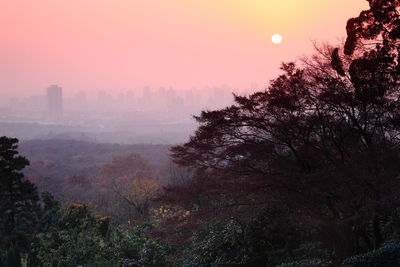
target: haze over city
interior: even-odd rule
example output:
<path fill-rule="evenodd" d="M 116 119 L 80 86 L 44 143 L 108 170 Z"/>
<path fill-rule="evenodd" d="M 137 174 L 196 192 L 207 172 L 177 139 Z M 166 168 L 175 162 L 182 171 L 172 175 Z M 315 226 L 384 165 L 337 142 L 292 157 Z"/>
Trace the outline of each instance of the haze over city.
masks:
<path fill-rule="evenodd" d="M 300 1 L 289 0 L 191 1 L 176 0 L 168 1 L 99 1 L 95 0 L 75 1 L 56 1 L 46 0 L 31 2 L 17 0 L 0 2 L 2 13 L 0 20 L 0 117 L 3 122 L 19 122 L 50 123 L 46 92 L 47 88 L 54 84 L 62 88 L 63 117 L 53 123 L 78 127 L 73 129 L 50 130 L 43 126 L 32 138 L 43 137 L 49 133 L 74 132 L 82 133 L 107 131 L 115 140 L 108 137 L 97 141 L 118 142 L 155 142 L 172 143 L 185 141 L 195 126 L 192 115 L 197 115 L 201 110 L 220 108 L 232 103 L 232 93 L 245 95 L 265 88 L 270 80 L 278 74 L 280 65 L 283 61 L 294 61 L 300 56 L 298 51 L 305 55 L 313 51 L 313 41 L 337 43 L 344 39 L 346 18 L 353 16 L 367 5 L 364 1 L 329 0 L 321 1 L 314 0 Z M 114 131 L 127 132 L 124 138 L 110 134 Z M 270 41 L 274 33 L 279 42 Z M 134 135 L 132 131 L 139 131 L 141 137 Z M 175 129 L 165 130 L 166 124 Z M 79 128 L 84 125 L 91 130 Z"/>
<path fill-rule="evenodd" d="M 359 11 L 367 6 L 366 1 L 358 0 L 293 0 L 185 1 L 181 0 L 161 1 L 128 1 L 124 0 L 110 1 L 87 0 L 83 1 L 54 1 L 50 0 L 32 1 L 17 0 L 0 2 L 2 13 L 0 20 L 0 96 L 27 96 L 33 94 L 42 94 L 44 89 L 55 83 L 63 87 L 65 96 L 71 96 L 79 91 L 88 91 L 94 94 L 101 89 L 113 94 L 130 89 L 135 91 L 146 86 L 155 88 L 172 86 L 177 89 L 202 88 L 206 86 L 219 86 L 226 84 L 234 88 L 246 89 L 254 82 L 262 86 L 275 76 L 282 61 L 295 60 L 298 56 L 312 52 L 312 40 L 336 42 L 345 36 L 345 23 L 347 18 L 357 15 Z M 271 36 L 278 32 L 285 38 L 280 46 L 271 44 Z"/>

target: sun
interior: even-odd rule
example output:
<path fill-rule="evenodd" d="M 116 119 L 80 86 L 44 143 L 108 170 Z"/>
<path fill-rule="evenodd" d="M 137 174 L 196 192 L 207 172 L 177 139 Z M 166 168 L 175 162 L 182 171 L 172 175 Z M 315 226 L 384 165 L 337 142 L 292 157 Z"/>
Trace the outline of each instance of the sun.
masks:
<path fill-rule="evenodd" d="M 271 39 L 274 44 L 278 44 L 282 43 L 283 37 L 282 39 L 282 35 L 278 34 L 273 34 L 271 38 Z"/>

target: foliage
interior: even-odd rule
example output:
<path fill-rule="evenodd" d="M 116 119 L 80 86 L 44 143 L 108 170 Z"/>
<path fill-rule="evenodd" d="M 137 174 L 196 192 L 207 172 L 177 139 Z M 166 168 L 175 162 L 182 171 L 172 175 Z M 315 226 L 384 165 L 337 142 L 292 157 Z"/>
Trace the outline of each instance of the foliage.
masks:
<path fill-rule="evenodd" d="M 210 221 L 214 217 L 233 216 L 240 219 L 243 210 L 252 211 L 254 216 L 263 207 L 273 206 L 289 210 L 301 225 L 306 225 L 315 230 L 317 239 L 334 248 L 339 258 L 380 247 L 384 239 L 382 231 L 393 209 L 399 206 L 400 143 L 399 38 L 399 1 L 370 0 L 370 10 L 363 11 L 358 18 L 350 19 L 348 25 L 348 38 L 343 55 L 340 48 L 327 47 L 319 49 L 319 54 L 300 63 L 287 63 L 282 65 L 283 74 L 273 80 L 266 90 L 246 96 L 235 96 L 235 104 L 220 110 L 204 111 L 195 118 L 200 125 L 188 142 L 171 149 L 174 162 L 195 170 L 195 177 L 185 185 L 167 187 L 161 199 L 168 203 L 181 203 L 182 207 L 199 206 L 197 214 L 208 212 L 208 218 L 202 217 L 203 222 Z M 363 45 L 362 40 L 370 40 L 370 44 Z"/>
<path fill-rule="evenodd" d="M 38 234 L 32 245 L 32 252 L 43 266 L 119 266 L 128 259 L 145 264 L 148 266 L 168 266 L 168 262 L 166 258 L 166 254 L 167 249 L 155 241 L 150 241 L 145 237 L 144 232 L 149 226 L 144 226 L 131 230 L 124 230 L 114 226 L 109 217 L 97 217 L 92 214 L 87 206 L 75 204 L 64 211 L 59 221 L 45 232 Z"/>
<path fill-rule="evenodd" d="M 306 243 L 302 244 L 299 248 L 295 249 L 290 255 L 286 255 L 285 261 L 279 267 L 326 267 L 332 266 L 336 259 L 334 253 L 328 249 L 324 248 L 322 244 L 313 242 L 315 243 Z"/>
<path fill-rule="evenodd" d="M 149 218 L 155 195 L 166 181 L 160 181 L 161 160 L 165 163 L 166 147 L 126 147 L 67 141 L 27 144 L 29 155 L 42 155 L 27 172 L 43 188 L 50 187 L 64 203 L 83 201 L 129 225 L 132 218 L 136 227 L 129 229 L 118 227 L 106 216 L 95 216 L 86 205 L 73 204 L 63 211 L 50 194 L 44 193 L 40 200 L 35 185 L 25 180 L 21 170 L 30 163 L 16 151 L 16 139 L 0 137 L 0 215 L 0 253 L 2 266 L 18 266 L 21 262 L 21 252 L 29 251 L 28 266 L 172 266 L 172 250 L 157 239 L 149 239 L 149 235 L 164 237 L 181 252 L 174 255 L 182 266 L 335 266 L 345 259 L 342 266 L 394 266 L 400 264 L 400 249 L 398 241 L 384 242 L 399 235 L 399 222 L 395 212 L 400 206 L 399 188 L 400 184 L 400 31 L 400 0 L 368 0 L 370 8 L 347 22 L 347 40 L 343 47 L 317 47 L 317 54 L 298 63 L 283 63 L 281 75 L 272 81 L 266 90 L 246 96 L 235 95 L 235 104 L 219 110 L 208 110 L 195 117 L 200 126 L 187 143 L 171 148 L 173 164 L 167 163 L 163 169 L 169 171 L 169 183 L 157 198 L 163 205 L 155 212 L 154 221 L 159 224 L 157 229 L 144 221 Z M 149 165 L 158 159 L 157 167 Z M 41 177 L 42 172 L 54 178 Z"/>
<path fill-rule="evenodd" d="M 10 247 L 2 253 L 0 255 L 0 266 L 7 267 L 20 267 L 21 265 L 21 252 L 18 246 L 14 245 L 13 245 Z"/>
<path fill-rule="evenodd" d="M 162 145 L 127 145 L 105 144 L 68 140 L 33 140 L 22 142 L 20 148 L 21 153 L 29 158 L 32 163 L 24 172 L 27 178 L 36 185 L 41 192 L 46 191 L 51 192 L 60 203 L 62 207 L 67 207 L 73 203 L 88 203 L 96 213 L 111 216 L 120 223 L 125 224 L 129 221 L 144 220 L 153 204 L 150 199 L 156 190 L 145 190 L 158 188 L 160 184 L 165 184 L 169 178 L 165 171 L 161 172 L 167 161 L 168 146 Z M 138 200 L 133 193 L 134 189 L 141 189 L 141 196 Z"/>
<path fill-rule="evenodd" d="M 24 179 L 24 175 L 20 171 L 29 164 L 27 159 L 18 155 L 17 148 L 18 139 L 4 137 L 0 137 L 0 227 L 0 251 L 6 251 L 13 246 L 18 246 L 26 250 L 29 244 L 29 241 L 35 231 L 37 221 L 40 214 L 39 197 L 35 186 L 29 181 Z"/>
<path fill-rule="evenodd" d="M 53 196 L 49 193 L 44 191 L 41 195 L 41 206 L 42 213 L 41 211 L 40 217 L 38 221 L 37 230 L 39 232 L 43 232 L 47 231 L 50 227 L 56 224 L 59 220 L 61 215 L 60 206 L 59 202 L 55 200 Z"/>
<path fill-rule="evenodd" d="M 101 247 L 102 237 L 97 227 L 102 221 L 97 222 L 95 218 L 89 212 L 86 206 L 74 205 L 69 208 L 56 223 L 46 231 L 37 235 L 36 239 L 33 244 L 33 252 L 44 266 L 75 266 L 79 264 L 85 264 L 89 262 L 94 262 L 99 265 L 102 261 L 107 262 L 108 258 L 104 259 L 104 255 L 98 254 L 100 252 L 104 252 Z"/>
<path fill-rule="evenodd" d="M 396 42 L 400 39 L 400 33 L 399 12 L 400 0 L 368 0 L 370 6 L 369 10 L 362 11 L 359 16 L 348 20 L 346 30 L 347 28 L 347 37 L 345 47 L 345 53 L 349 55 L 353 54 L 362 44 L 361 41 L 375 41 L 379 38 L 383 39 L 383 45 L 387 46 Z"/>
<path fill-rule="evenodd" d="M 285 263 L 278 266 L 279 267 L 329 267 L 333 266 L 331 262 L 318 259 L 305 259 L 307 260 L 302 260 L 289 263 Z"/>
<path fill-rule="evenodd" d="M 104 194 L 114 195 L 119 199 L 129 205 L 135 211 L 134 218 L 127 218 L 130 219 L 134 219 L 141 220 L 148 215 L 151 203 L 151 199 L 159 189 L 160 187 L 155 181 L 156 173 L 143 158 L 137 155 L 131 154 L 114 158 L 111 163 L 103 165 L 99 179 L 99 183 Z"/>
<path fill-rule="evenodd" d="M 397 239 L 396 241 L 392 241 L 385 244 L 380 248 L 369 252 L 364 254 L 354 256 L 343 261 L 343 267 L 364 267 L 387 266 L 400 266 L 400 244 Z"/>
<path fill-rule="evenodd" d="M 270 212 L 264 212 L 254 220 L 247 222 L 240 222 L 236 220 L 230 220 L 226 223 L 216 222 L 207 226 L 194 234 L 191 247 L 183 254 L 182 266 L 274 266 L 282 262 L 288 258 L 291 252 L 295 253 L 295 248 L 291 246 L 296 244 L 300 236 L 300 231 L 296 229 L 291 220 L 285 215 L 278 212 Z"/>

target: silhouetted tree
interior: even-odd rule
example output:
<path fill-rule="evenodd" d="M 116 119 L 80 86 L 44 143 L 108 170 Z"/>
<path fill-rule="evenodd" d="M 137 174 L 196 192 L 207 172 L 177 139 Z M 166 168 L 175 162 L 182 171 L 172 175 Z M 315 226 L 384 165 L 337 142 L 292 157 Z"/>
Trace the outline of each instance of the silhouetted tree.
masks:
<path fill-rule="evenodd" d="M 0 250 L 8 249 L 12 245 L 19 246 L 23 248 L 27 247 L 30 238 L 34 231 L 38 218 L 38 214 L 40 213 L 39 198 L 36 188 L 30 181 L 24 179 L 24 175 L 20 171 L 29 164 L 27 159 L 18 155 L 17 148 L 18 139 L 5 137 L 0 137 L 0 227 Z"/>
<path fill-rule="evenodd" d="M 347 32 L 347 37 L 344 49 L 346 55 L 353 55 L 361 46 L 370 46 L 374 47 L 378 45 L 388 47 L 398 44 L 400 37 L 400 27 L 399 12 L 400 0 L 367 0 L 369 3 L 370 9 L 361 12 L 359 16 L 348 20 L 346 28 Z M 361 43 L 365 41 L 368 43 Z"/>
<path fill-rule="evenodd" d="M 370 1 L 371 10 L 362 12 L 360 17 L 349 21 L 348 26 L 349 37 L 346 43 L 345 55 L 340 53 L 341 49 L 321 48 L 319 54 L 303 61 L 302 65 L 291 63 L 282 65 L 283 74 L 273 81 L 266 90 L 247 96 L 235 96 L 235 105 L 219 110 L 202 112 L 196 119 L 201 125 L 186 144 L 172 148 L 172 155 L 176 163 L 194 168 L 197 174 L 187 187 L 167 187 L 164 199 L 188 204 L 196 202 L 205 209 L 216 208 L 216 216 L 221 216 L 221 206 L 233 207 L 235 212 L 241 207 L 250 207 L 255 213 L 260 202 L 267 206 L 278 205 L 289 210 L 305 225 L 313 226 L 324 240 L 334 246 L 339 257 L 362 251 L 379 247 L 383 241 L 383 224 L 400 201 L 397 192 L 400 187 L 399 176 L 400 97 L 398 57 L 399 45 L 397 36 L 399 1 Z M 363 38 L 377 43 L 367 47 L 360 45 Z M 384 40 L 378 40 L 382 35 Z"/>

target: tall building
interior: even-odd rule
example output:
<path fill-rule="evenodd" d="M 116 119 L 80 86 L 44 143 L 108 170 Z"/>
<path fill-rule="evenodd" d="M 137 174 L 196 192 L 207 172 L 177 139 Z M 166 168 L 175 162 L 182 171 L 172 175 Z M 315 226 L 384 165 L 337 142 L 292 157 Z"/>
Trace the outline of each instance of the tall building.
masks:
<path fill-rule="evenodd" d="M 47 88 L 47 116 L 50 121 L 56 122 L 61 120 L 63 115 L 63 105 L 62 92 L 62 88 L 56 85 L 51 85 L 51 86 Z"/>

